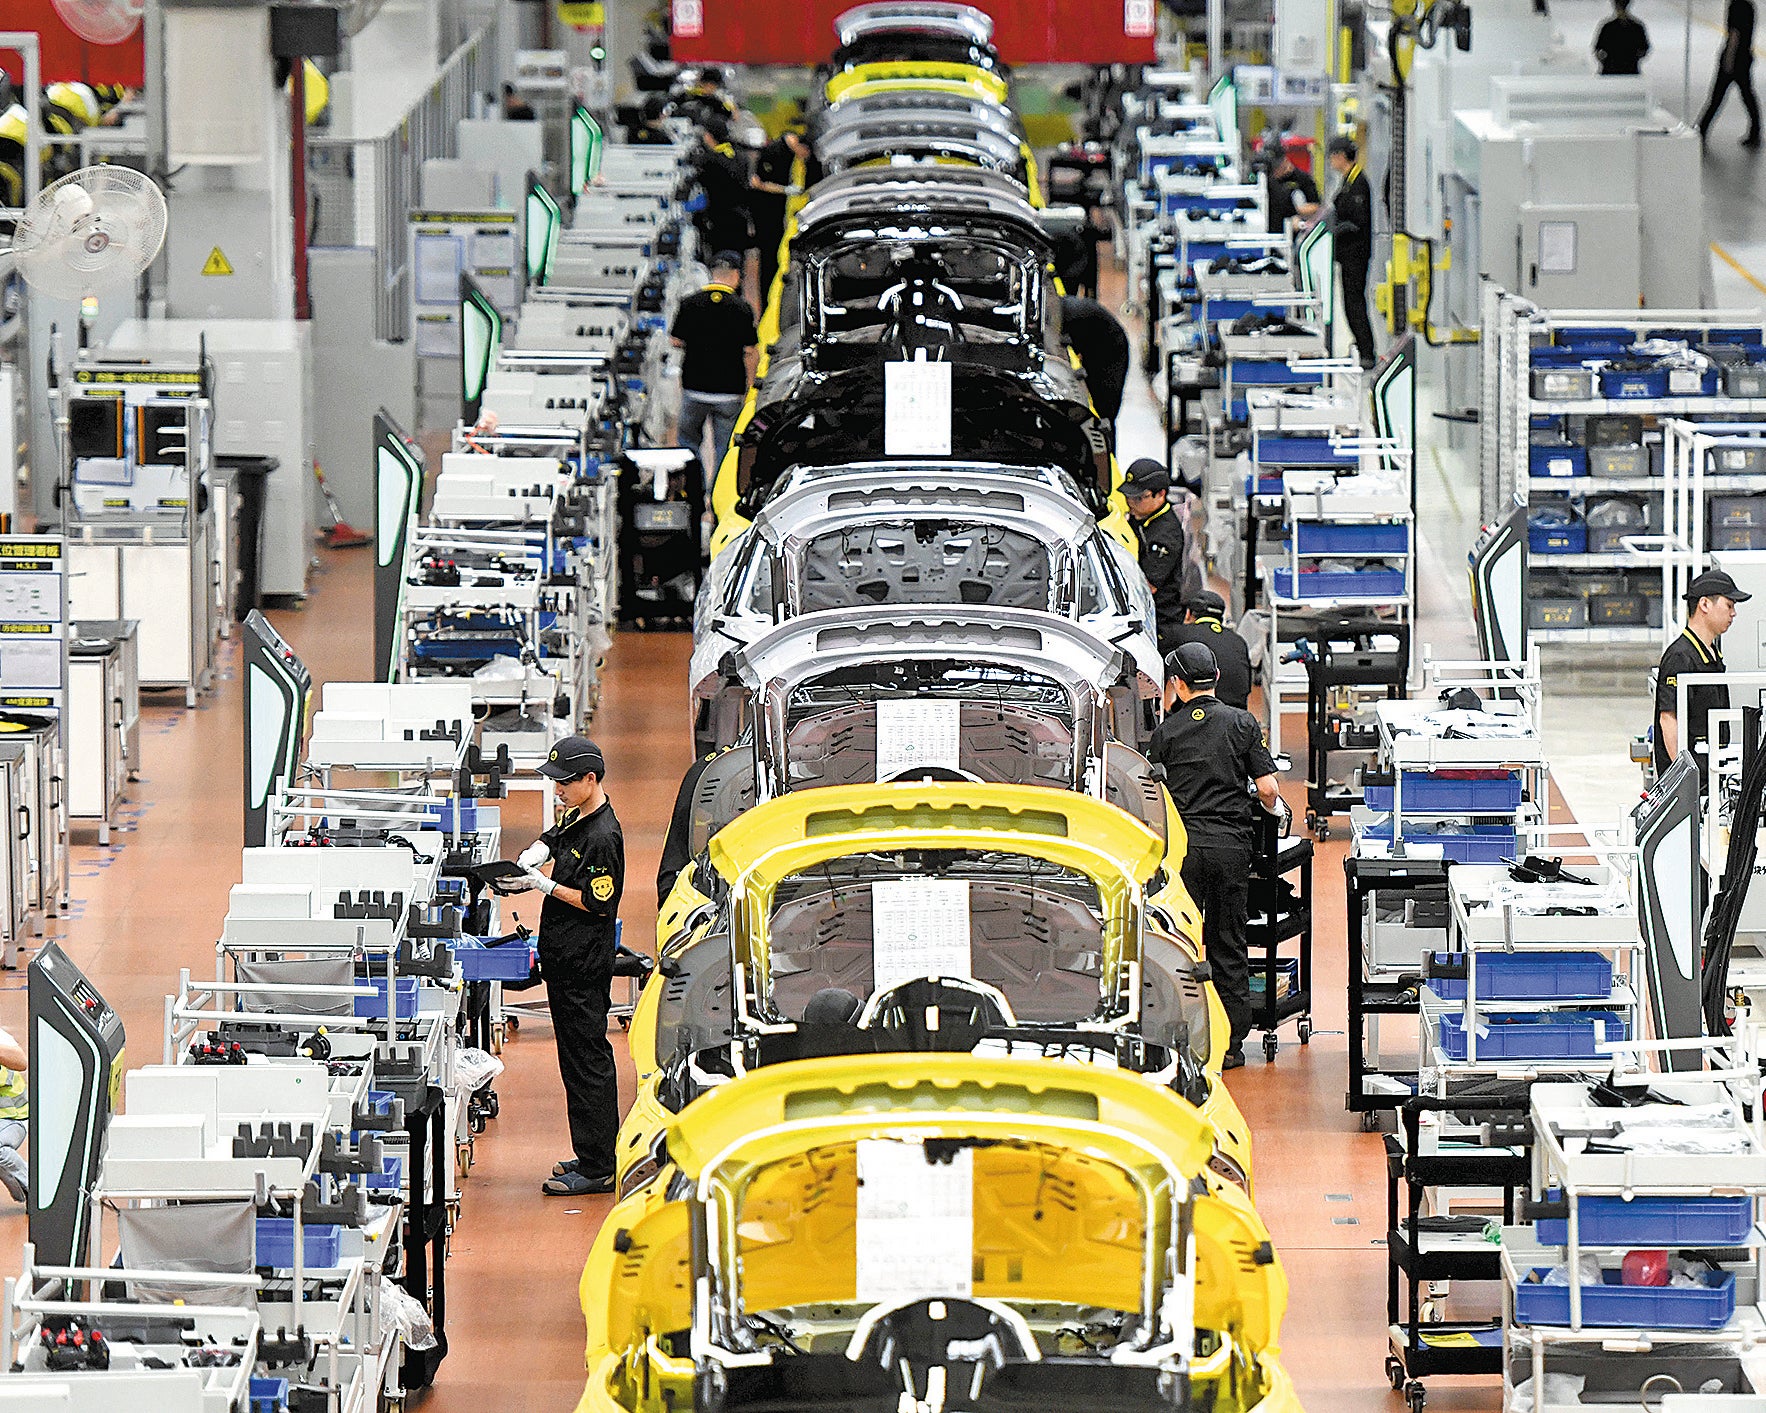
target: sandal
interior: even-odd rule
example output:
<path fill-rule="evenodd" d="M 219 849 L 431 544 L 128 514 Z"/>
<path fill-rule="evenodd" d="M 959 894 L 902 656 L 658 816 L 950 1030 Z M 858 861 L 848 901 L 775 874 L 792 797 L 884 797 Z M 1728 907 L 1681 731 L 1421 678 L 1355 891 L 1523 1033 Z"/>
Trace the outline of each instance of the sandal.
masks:
<path fill-rule="evenodd" d="M 614 1191 L 614 1179 L 612 1175 L 590 1177 L 578 1171 L 572 1171 L 548 1178 L 542 1185 L 542 1193 L 547 1196 L 576 1197 L 610 1194 Z"/>
<path fill-rule="evenodd" d="M 581 1163 L 579 1159 L 572 1157 L 555 1163 L 551 1170 L 551 1177 L 561 1177 L 580 1170 Z"/>

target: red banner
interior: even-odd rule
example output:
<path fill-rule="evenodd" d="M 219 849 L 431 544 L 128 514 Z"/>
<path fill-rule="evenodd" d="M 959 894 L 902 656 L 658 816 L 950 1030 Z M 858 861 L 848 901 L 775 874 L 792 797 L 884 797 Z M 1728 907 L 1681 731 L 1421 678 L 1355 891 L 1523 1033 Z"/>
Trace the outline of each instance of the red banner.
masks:
<path fill-rule="evenodd" d="M 43 82 L 70 81 L 123 84 L 139 88 L 143 82 L 144 50 L 140 28 L 128 39 L 114 45 L 95 45 L 77 37 L 58 16 L 49 0 L 0 0 L 0 30 L 37 31 L 41 50 Z M 14 51 L 0 50 L 0 63 L 17 83 L 23 80 L 22 58 Z"/>
<path fill-rule="evenodd" d="M 758 5 L 749 0 L 673 0 L 673 56 L 684 62 L 814 65 L 826 61 L 836 46 L 832 20 L 857 0 L 803 0 L 791 5 Z M 1153 6 L 1140 0 L 995 0 L 978 6 L 995 18 L 994 44 L 1008 65 L 1056 63 L 1093 64 L 1152 62 L 1154 55 L 1153 34 L 1144 21 Z"/>

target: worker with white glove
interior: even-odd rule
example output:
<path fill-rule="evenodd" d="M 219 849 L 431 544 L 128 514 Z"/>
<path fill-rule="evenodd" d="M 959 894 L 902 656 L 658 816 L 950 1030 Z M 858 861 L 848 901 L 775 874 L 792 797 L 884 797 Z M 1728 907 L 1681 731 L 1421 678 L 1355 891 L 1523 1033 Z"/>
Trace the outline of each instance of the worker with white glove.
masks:
<path fill-rule="evenodd" d="M 538 771 L 555 781 L 561 810 L 556 824 L 518 857 L 527 886 L 544 894 L 538 938 L 540 965 L 547 988 L 574 1154 L 556 1164 L 541 1190 L 551 1196 L 583 1196 L 613 1191 L 615 1144 L 619 1122 L 617 1076 L 607 1025 L 625 861 L 622 830 L 604 790 L 605 760 L 599 747 L 586 737 L 570 736 L 558 742 Z"/>

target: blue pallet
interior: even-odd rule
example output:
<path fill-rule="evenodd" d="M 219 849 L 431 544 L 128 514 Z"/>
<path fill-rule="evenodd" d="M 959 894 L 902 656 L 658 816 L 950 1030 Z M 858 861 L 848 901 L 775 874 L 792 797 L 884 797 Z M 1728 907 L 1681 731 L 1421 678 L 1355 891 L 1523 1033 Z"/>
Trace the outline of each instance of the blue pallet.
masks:
<path fill-rule="evenodd" d="M 290 1385 L 288 1379 L 259 1377 L 254 1376 L 248 1380 L 248 1413 L 286 1413 Z"/>
<path fill-rule="evenodd" d="M 454 954 L 465 981 L 472 982 L 497 980 L 504 981 L 525 980 L 531 973 L 533 953 L 531 944 L 508 943 L 498 947 L 486 947 L 479 938 L 462 937 L 454 943 Z"/>
<path fill-rule="evenodd" d="M 1605 999 L 1612 991 L 1613 967 L 1608 957 L 1594 952 L 1527 953 L 1477 952 L 1475 964 L 1466 953 L 1435 953 L 1433 967 L 1459 963 L 1475 967 L 1479 1001 L 1527 1000 L 1534 1001 Z M 1430 974 L 1425 983 L 1440 999 L 1456 1001 L 1466 998 L 1467 978 Z"/>
<path fill-rule="evenodd" d="M 1530 552 L 1537 555 L 1576 554 L 1587 552 L 1587 528 L 1584 522 L 1577 520 L 1563 525 L 1529 525 L 1528 540 Z"/>
<path fill-rule="evenodd" d="M 1296 575 L 1288 568 L 1276 568 L 1272 576 L 1277 597 L 1288 599 L 1362 598 L 1388 600 L 1402 598 L 1405 590 L 1405 573 L 1394 570 L 1375 570 L 1356 572 L 1321 572 Z M 1298 592 L 1295 586 L 1296 576 L 1299 581 Z"/>
<path fill-rule="evenodd" d="M 1511 827 L 1496 825 L 1473 826 L 1469 832 L 1437 833 L 1420 829 L 1406 833 L 1402 840 L 1407 849 L 1419 846 L 1440 846 L 1443 858 L 1463 863 L 1497 863 L 1516 854 L 1516 831 Z M 1392 837 L 1392 819 L 1388 816 L 1370 825 L 1364 832 L 1368 837 L 1389 841 Z"/>
<path fill-rule="evenodd" d="M 1521 803 L 1523 783 L 1514 775 L 1491 779 L 1464 779 L 1439 776 L 1424 772 L 1406 771 L 1403 778 L 1403 802 L 1407 812 L 1450 812 L 1472 814 L 1510 813 Z M 1366 806 L 1378 810 L 1391 810 L 1394 789 L 1391 785 L 1369 785 L 1364 790 Z"/>
<path fill-rule="evenodd" d="M 1355 468 L 1359 463 L 1357 453 L 1334 447 L 1327 436 L 1258 436 L 1254 445 L 1255 457 L 1260 464 L 1296 467 Z"/>
<path fill-rule="evenodd" d="M 1619 1270 L 1602 1271 L 1602 1285 L 1581 1287 L 1581 1318 L 1584 1326 L 1644 1329 L 1723 1329 L 1733 1317 L 1735 1308 L 1734 1273 L 1723 1271 L 1705 1272 L 1705 1286 L 1687 1288 L 1623 1286 Z M 1515 1320 L 1519 1324 L 1568 1326 L 1570 1318 L 1570 1293 L 1568 1285 L 1544 1285 L 1545 1268 L 1539 1268 L 1515 1287 Z"/>
<path fill-rule="evenodd" d="M 1587 450 L 1583 446 L 1567 443 L 1532 443 L 1529 448 L 1529 474 L 1534 477 L 1565 478 L 1581 477 L 1588 475 Z"/>
<path fill-rule="evenodd" d="M 387 1017 L 386 979 L 383 974 L 364 980 L 358 980 L 357 985 L 373 985 L 376 994 L 369 996 L 358 995 L 354 999 L 354 1015 L 359 1018 L 379 1019 Z M 418 980 L 414 977 L 395 977 L 397 1002 L 396 1007 L 399 1020 L 415 1017 L 417 1007 Z"/>
<path fill-rule="evenodd" d="M 1402 555 L 1409 549 L 1409 530 L 1405 524 L 1336 524 L 1313 522 L 1300 522 L 1295 527 L 1297 550 L 1303 554 L 1322 553 L 1356 555 Z"/>
<path fill-rule="evenodd" d="M 256 1265 L 261 1268 L 290 1269 L 294 1263 L 294 1221 L 287 1218 L 256 1218 Z M 330 1224 L 306 1224 L 303 1229 L 302 1269 L 333 1269 L 340 1263 L 342 1226 Z"/>
<path fill-rule="evenodd" d="M 1272 356 L 1268 358 L 1254 358 L 1240 357 L 1232 359 L 1229 370 L 1234 385 L 1259 386 L 1290 386 L 1320 384 L 1325 380 L 1322 372 L 1292 369 L 1284 358 Z"/>
<path fill-rule="evenodd" d="M 1476 1038 L 1479 1061 L 1598 1059 L 1597 1043 L 1621 1041 L 1629 1037 L 1624 1017 L 1613 1011 L 1568 1011 L 1560 1013 L 1486 1013 L 1479 1020 L 1488 1028 Z M 1450 1060 L 1465 1060 L 1468 1051 L 1464 1017 L 1455 1013 L 1441 1016 L 1438 1033 L 1441 1049 Z"/>
<path fill-rule="evenodd" d="M 1585 1245 L 1657 1249 L 1736 1246 L 1747 1242 L 1755 1222 L 1752 1197 L 1623 1198 L 1611 1196 L 1582 1198 L 1579 1203 L 1579 1241 Z M 1566 1245 L 1569 1239 L 1567 1219 L 1547 1219 L 1536 1222 L 1535 1236 L 1542 1245 Z M 1557 1200 L 1557 1194 L 1550 1193 L 1547 1200 Z"/>

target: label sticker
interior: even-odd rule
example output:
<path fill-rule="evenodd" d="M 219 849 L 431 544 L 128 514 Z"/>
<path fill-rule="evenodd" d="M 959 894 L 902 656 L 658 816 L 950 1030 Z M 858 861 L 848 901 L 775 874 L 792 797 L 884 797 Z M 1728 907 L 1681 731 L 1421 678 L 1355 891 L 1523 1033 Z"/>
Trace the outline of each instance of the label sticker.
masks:
<path fill-rule="evenodd" d="M 944 362 L 892 362 L 885 364 L 885 455 L 890 456 L 950 456 L 952 452 L 952 365 Z"/>
<path fill-rule="evenodd" d="M 960 728 L 962 703 L 957 701 L 927 701 L 883 699 L 876 703 L 876 780 L 885 783 L 917 768 L 960 769 Z"/>
<path fill-rule="evenodd" d="M 960 1148 L 940 1162 L 929 1162 L 921 1143 L 884 1139 L 860 1139 L 856 1145 L 858 1177 L 855 1266 L 855 1294 L 857 1301 L 893 1303 L 916 1299 L 944 1297 L 966 1299 L 972 1295 L 973 1249 L 973 1149 Z"/>
<path fill-rule="evenodd" d="M 907 981 L 936 976 L 968 978 L 972 975 L 970 897 L 967 879 L 880 879 L 872 884 L 873 990 L 883 991 Z"/>

